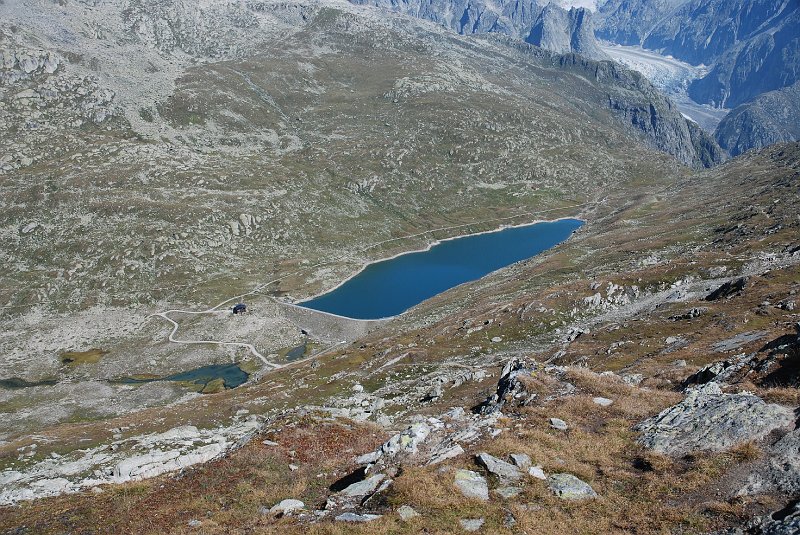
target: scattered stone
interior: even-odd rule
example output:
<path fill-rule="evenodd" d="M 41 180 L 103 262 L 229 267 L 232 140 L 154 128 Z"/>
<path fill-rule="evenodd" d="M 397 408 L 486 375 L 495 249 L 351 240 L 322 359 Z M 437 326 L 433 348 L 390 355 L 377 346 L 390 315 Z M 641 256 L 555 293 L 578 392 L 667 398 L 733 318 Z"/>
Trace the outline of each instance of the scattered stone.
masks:
<path fill-rule="evenodd" d="M 717 383 L 712 382 L 700 387 L 690 387 L 684 400 L 637 425 L 635 429 L 642 433 L 639 441 L 642 445 L 664 454 L 681 455 L 694 451 L 721 451 L 746 441 L 762 439 L 774 430 L 793 427 L 794 415 L 792 410 L 779 405 L 768 404 L 758 397 L 750 393 L 724 394 Z"/>
<path fill-rule="evenodd" d="M 496 336 L 491 339 L 491 342 L 496 343 L 498 343 L 502 341 L 503 340 L 502 337 Z"/>
<path fill-rule="evenodd" d="M 641 384 L 645 377 L 641 374 L 627 374 L 622 377 L 623 381 L 627 384 L 631 386 L 637 386 Z"/>
<path fill-rule="evenodd" d="M 429 426 L 424 422 L 420 422 L 412 425 L 406 430 L 399 434 L 395 435 L 381 447 L 382 454 L 386 456 L 394 456 L 401 453 L 413 454 L 417 452 L 418 445 L 424 442 L 430 434 L 431 430 Z"/>
<path fill-rule="evenodd" d="M 188 527 L 192 528 L 196 528 L 201 526 L 202 524 L 202 522 L 196 519 L 192 519 L 188 521 Z"/>
<path fill-rule="evenodd" d="M 409 521 L 414 518 L 421 516 L 418 512 L 408 505 L 404 505 L 398 508 L 397 512 L 401 520 L 405 522 Z"/>
<path fill-rule="evenodd" d="M 549 418 L 550 426 L 553 428 L 560 430 L 564 430 L 564 431 L 568 430 L 568 425 L 562 420 L 558 418 Z"/>
<path fill-rule="evenodd" d="M 296 511 L 304 509 L 306 505 L 302 501 L 295 499 L 285 499 L 280 502 L 269 509 L 268 513 L 274 516 L 289 515 Z"/>
<path fill-rule="evenodd" d="M 476 457 L 478 464 L 485 467 L 489 472 L 502 479 L 508 479 L 515 480 L 520 478 L 522 474 L 517 467 L 485 452 L 481 452 Z"/>
<path fill-rule="evenodd" d="M 278 443 L 270 440 L 265 440 L 261 442 L 263 443 L 261 444 L 272 447 L 277 446 L 278 446 Z"/>
<path fill-rule="evenodd" d="M 563 473 L 555 474 L 548 477 L 548 486 L 555 495 L 566 500 L 577 500 L 593 498 L 597 497 L 597 494 L 590 485 L 571 474 Z"/>
<path fill-rule="evenodd" d="M 365 514 L 360 514 L 349 512 L 345 512 L 335 517 L 336 522 L 337 521 L 359 523 L 364 523 L 373 521 L 378 519 L 382 517 L 382 515 L 363 513 Z"/>
<path fill-rule="evenodd" d="M 531 467 L 532 463 L 530 456 L 526 454 L 511 454 L 510 458 L 513 464 L 521 470 L 527 470 Z"/>
<path fill-rule="evenodd" d="M 613 402 L 613 400 L 607 398 L 601 397 L 594 397 L 593 400 L 594 403 L 603 407 L 606 407 L 610 406 Z"/>
<path fill-rule="evenodd" d="M 466 412 L 463 407 L 454 407 L 446 413 L 445 412 L 444 417 L 454 420 L 461 420 L 465 418 Z"/>
<path fill-rule="evenodd" d="M 454 481 L 456 486 L 465 497 L 477 499 L 485 501 L 489 501 L 488 486 L 486 479 L 476 472 L 464 469 L 458 469 L 455 474 Z"/>
<path fill-rule="evenodd" d="M 540 465 L 529 468 L 528 472 L 532 477 L 543 480 L 547 480 L 547 477 Z"/>
<path fill-rule="evenodd" d="M 438 451 L 433 454 L 427 464 L 430 465 L 434 465 L 444 461 L 445 460 L 456 457 L 464 453 L 463 447 L 458 444 L 455 444 L 444 449 Z"/>
<path fill-rule="evenodd" d="M 290 470 L 291 471 L 295 471 L 299 469 L 299 468 L 297 465 L 293 464 L 289 464 L 288 467 Z"/>
<path fill-rule="evenodd" d="M 505 499 L 510 499 L 515 497 L 519 495 L 522 491 L 521 487 L 506 486 L 497 488 L 493 491 Z"/>
<path fill-rule="evenodd" d="M 673 362 L 674 367 L 683 368 L 687 366 L 687 364 L 686 360 L 682 359 L 680 359 Z"/>
<path fill-rule="evenodd" d="M 465 531 L 470 532 L 475 532 L 481 529 L 485 522 L 485 518 L 480 518 L 476 519 L 462 519 L 459 521 L 461 526 Z"/>
<path fill-rule="evenodd" d="M 425 395 L 420 401 L 427 402 L 433 401 L 442 397 L 443 395 L 443 386 L 441 382 L 437 382 Z"/>
<path fill-rule="evenodd" d="M 362 497 L 374 493 L 380 484 L 386 476 L 383 474 L 377 474 L 360 481 L 352 484 L 340 492 L 341 495 L 349 497 Z"/>
<path fill-rule="evenodd" d="M 704 314 L 709 310 L 705 307 L 697 307 L 689 310 L 688 312 L 678 315 L 670 316 L 672 317 L 668 318 L 674 321 L 685 320 L 691 320 Z"/>

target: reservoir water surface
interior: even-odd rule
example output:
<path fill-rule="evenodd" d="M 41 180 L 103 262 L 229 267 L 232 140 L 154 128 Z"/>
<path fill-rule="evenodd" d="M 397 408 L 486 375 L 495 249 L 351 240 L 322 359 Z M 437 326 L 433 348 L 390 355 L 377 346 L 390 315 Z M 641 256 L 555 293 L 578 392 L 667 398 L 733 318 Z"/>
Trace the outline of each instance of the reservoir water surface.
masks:
<path fill-rule="evenodd" d="M 564 219 L 559 221 L 544 222 L 442 241 L 426 251 L 413 252 L 368 265 L 363 271 L 328 293 L 298 304 L 308 308 L 357 319 L 379 319 L 397 315 L 435 295 L 460 284 L 478 279 L 493 271 L 536 255 L 564 241 L 584 223 L 578 219 Z"/>

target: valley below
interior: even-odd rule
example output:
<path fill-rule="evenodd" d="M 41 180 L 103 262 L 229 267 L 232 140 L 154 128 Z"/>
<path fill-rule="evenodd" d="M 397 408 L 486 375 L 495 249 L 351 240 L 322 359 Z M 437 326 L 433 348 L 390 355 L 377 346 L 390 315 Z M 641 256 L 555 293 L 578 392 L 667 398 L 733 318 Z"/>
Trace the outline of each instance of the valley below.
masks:
<path fill-rule="evenodd" d="M 728 111 L 691 102 L 687 88 L 710 71 L 633 46 L 603 44 L 596 53 L 589 12 L 507 4 L 362 5 L 336 0 L 226 2 L 111 0 L 101 2 L 0 1 L 0 336 L 0 533 L 686 533 L 756 535 L 795 533 L 800 525 L 800 430 L 796 416 L 800 400 L 800 144 L 789 139 L 731 157 L 713 137 Z M 418 280 L 446 282 L 410 299 L 411 266 L 401 268 L 386 298 L 371 286 L 348 288 L 366 273 L 463 243 L 470 270 L 438 258 Z M 367 312 L 303 306 L 348 289 L 341 303 L 380 304 Z M 536 223 L 550 221 L 564 232 L 524 254 Z M 544 42 L 567 47 L 553 51 L 531 43 L 534 26 Z M 573 36 L 553 23 L 568 19 Z M 503 235 L 502 247 L 480 240 Z"/>

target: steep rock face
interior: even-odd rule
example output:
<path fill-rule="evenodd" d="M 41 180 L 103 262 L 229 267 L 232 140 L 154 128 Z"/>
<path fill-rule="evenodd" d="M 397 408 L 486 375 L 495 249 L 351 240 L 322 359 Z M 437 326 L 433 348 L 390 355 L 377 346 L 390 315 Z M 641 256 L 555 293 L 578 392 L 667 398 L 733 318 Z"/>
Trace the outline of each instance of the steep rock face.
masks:
<path fill-rule="evenodd" d="M 487 33 L 493 32 L 518 37 L 524 37 L 542 10 L 541 6 L 534 0 L 517 1 L 509 0 L 499 0 L 498 2 L 461 0 L 349 0 L 354 4 L 372 6 L 434 22 L 462 34 Z"/>
<path fill-rule="evenodd" d="M 694 100 L 722 107 L 734 107 L 750 100 L 761 93 L 790 85 L 798 80 L 800 61 L 800 3 L 793 0 L 611 0 L 600 7 L 598 14 L 598 36 L 618 43 L 641 45 L 645 48 L 657 50 L 693 64 L 715 65 L 708 75 L 692 84 L 690 94 Z"/>
<path fill-rule="evenodd" d="M 782 26 L 786 17 L 797 10 L 797 2 L 782 0 L 691 0 L 675 11 L 674 15 L 668 17 L 649 31 L 643 43 L 644 48 L 655 49 L 662 49 L 667 53 L 693 64 L 711 64 L 738 43 L 745 42 L 774 28 Z"/>
<path fill-rule="evenodd" d="M 594 33 L 594 26 L 591 12 L 583 8 L 575 8 L 567 11 L 553 4 L 549 4 L 544 8 L 534 24 L 525 41 L 560 54 L 573 52 L 595 60 L 608 59 L 607 55 L 599 48 Z"/>
<path fill-rule="evenodd" d="M 710 135 L 706 133 L 694 123 L 685 119 L 673 102 L 664 96 L 641 74 L 627 69 L 613 62 L 595 62 L 576 55 L 565 55 L 552 60 L 561 67 L 578 72 L 584 76 L 591 76 L 607 88 L 607 99 L 604 103 L 618 119 L 627 124 L 630 132 L 643 138 L 650 145 L 665 152 L 672 154 L 684 164 L 696 167 L 709 167 L 725 160 L 725 154 Z"/>
<path fill-rule="evenodd" d="M 690 97 L 699 102 L 706 102 L 722 107 L 734 107 L 751 100 L 762 93 L 791 85 L 800 80 L 800 3 L 794 2 L 796 8 L 777 25 L 734 47 L 721 57 L 711 72 L 705 77 L 694 82 L 689 89 Z"/>
<path fill-rule="evenodd" d="M 757 97 L 751 102 L 742 105 L 733 110 L 720 124 L 715 133 L 716 141 L 733 156 L 754 148 L 759 148 L 776 143 L 800 140 L 800 81 L 789 87 L 765 93 Z"/>
<path fill-rule="evenodd" d="M 501 0 L 497 2 L 461 0 L 349 0 L 354 4 L 371 6 L 431 21 L 464 35 L 471 34 L 496 33 L 524 39 L 528 42 L 557 53 L 578 53 L 593 59 L 608 59 L 599 47 L 594 36 L 594 26 L 591 11 L 584 8 L 565 9 L 547 0 L 529 0 L 521 1 Z"/>
<path fill-rule="evenodd" d="M 598 18 L 597 37 L 624 45 L 641 45 L 649 33 L 661 21 L 691 0 L 609 0 L 598 7 Z"/>

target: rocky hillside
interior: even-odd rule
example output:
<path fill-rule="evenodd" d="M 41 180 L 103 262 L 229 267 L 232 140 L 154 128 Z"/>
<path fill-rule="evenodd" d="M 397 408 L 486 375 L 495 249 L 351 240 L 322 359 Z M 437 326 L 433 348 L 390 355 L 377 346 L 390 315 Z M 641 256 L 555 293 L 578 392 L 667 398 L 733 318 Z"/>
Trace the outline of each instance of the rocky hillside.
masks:
<path fill-rule="evenodd" d="M 114 420 L 51 429 L 3 446 L 4 500 L 71 492 L 0 510 L 0 528 L 46 533 L 89 531 L 101 525 L 110 531 L 149 532 L 378 533 L 400 531 L 513 533 L 612 532 L 660 533 L 679 529 L 689 521 L 696 532 L 768 534 L 794 532 L 799 516 L 794 508 L 800 471 L 797 461 L 798 354 L 797 307 L 799 257 L 796 184 L 800 176 L 800 145 L 792 143 L 737 159 L 715 170 L 667 182 L 654 177 L 635 191 L 619 187 L 581 213 L 590 222 L 576 237 L 544 255 L 444 293 L 353 344 L 269 373 L 249 386 Z"/>
<path fill-rule="evenodd" d="M 768 92 L 758 96 L 752 101 L 736 108 L 722 121 L 715 132 L 715 136 L 720 145 L 732 155 L 737 155 L 753 148 L 758 148 L 781 142 L 800 140 L 800 81 L 791 86 L 775 91 Z"/>

